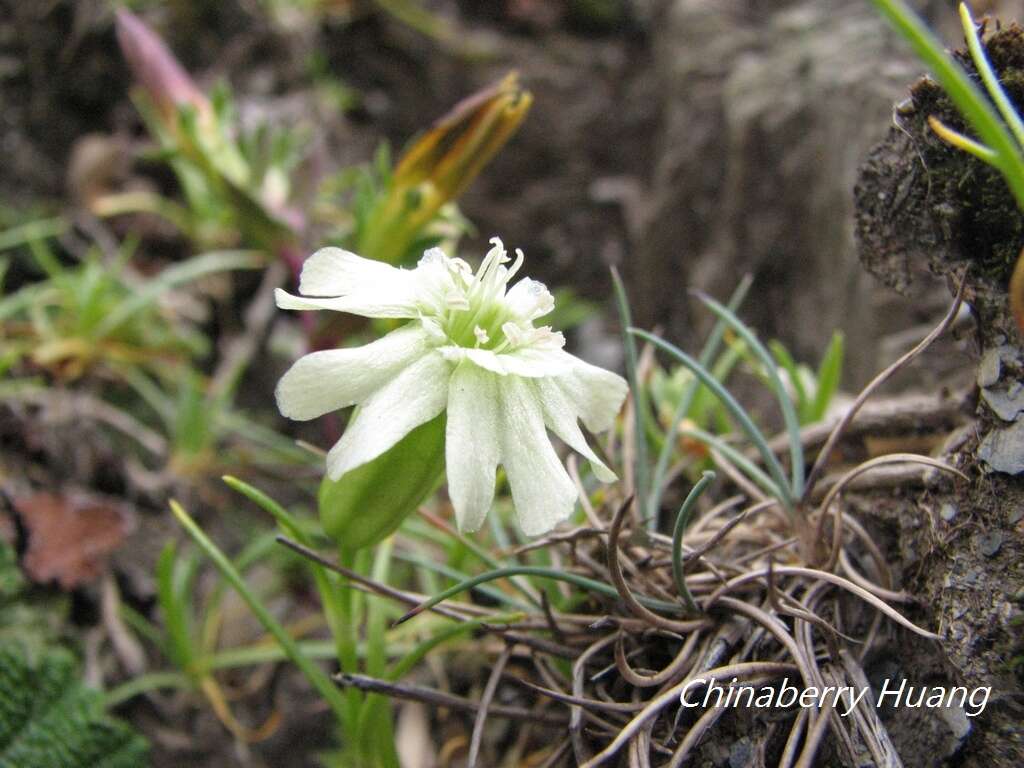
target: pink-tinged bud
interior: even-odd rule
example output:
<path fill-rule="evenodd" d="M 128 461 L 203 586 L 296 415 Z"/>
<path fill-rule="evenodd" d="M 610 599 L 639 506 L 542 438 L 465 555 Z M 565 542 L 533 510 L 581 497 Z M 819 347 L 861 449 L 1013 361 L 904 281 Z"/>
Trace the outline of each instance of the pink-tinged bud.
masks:
<path fill-rule="evenodd" d="M 118 42 L 134 76 L 152 100 L 166 121 L 175 121 L 178 109 L 184 106 L 192 106 L 201 117 L 212 115 L 211 105 L 205 96 L 159 36 L 130 11 L 120 8 L 116 12 L 116 31 Z"/>

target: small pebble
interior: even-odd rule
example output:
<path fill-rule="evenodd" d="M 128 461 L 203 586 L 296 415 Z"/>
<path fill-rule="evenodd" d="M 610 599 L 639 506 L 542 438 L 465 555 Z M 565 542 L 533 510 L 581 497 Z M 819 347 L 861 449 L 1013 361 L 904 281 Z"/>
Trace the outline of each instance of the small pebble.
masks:
<path fill-rule="evenodd" d="M 986 436 L 979 447 L 977 454 L 993 471 L 1014 475 L 1024 472 L 1024 418 L 1009 428 L 994 430 Z"/>
<path fill-rule="evenodd" d="M 1001 356 L 1000 349 L 994 348 L 987 351 L 983 356 L 978 366 L 977 381 L 979 387 L 984 388 L 994 385 L 999 379 L 1001 371 Z"/>
<path fill-rule="evenodd" d="M 981 394 L 986 403 L 996 416 L 1007 422 L 1014 421 L 1019 414 L 1024 411 L 1024 386 L 1019 382 L 1013 382 L 1005 390 L 1001 389 L 988 388 L 982 389 Z"/>
<path fill-rule="evenodd" d="M 996 531 L 978 537 L 978 544 L 980 552 L 987 557 L 993 557 L 998 553 L 1005 539 L 1004 535 L 1000 532 Z"/>
<path fill-rule="evenodd" d="M 946 522 L 952 522 L 956 517 L 959 511 L 957 505 L 950 502 L 942 503 L 939 514 L 942 520 Z"/>

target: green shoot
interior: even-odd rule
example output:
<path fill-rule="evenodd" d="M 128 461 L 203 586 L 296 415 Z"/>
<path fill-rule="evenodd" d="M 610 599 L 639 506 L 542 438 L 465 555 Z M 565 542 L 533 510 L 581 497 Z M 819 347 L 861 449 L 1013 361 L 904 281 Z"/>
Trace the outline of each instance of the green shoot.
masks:
<path fill-rule="evenodd" d="M 647 401 L 646 391 L 639 377 L 637 343 L 630 331 L 632 320 L 628 297 L 618 271 L 613 267 L 611 271 L 622 332 L 622 336 L 625 353 L 626 377 L 633 400 L 633 410 L 634 464 L 633 473 L 636 496 L 640 501 L 640 515 L 647 518 L 651 531 L 657 527 L 657 509 L 651 509 L 644 504 L 644 500 L 649 499 L 648 462 L 648 451 L 646 425 Z"/>
<path fill-rule="evenodd" d="M 697 501 L 706 489 L 715 478 L 715 472 L 708 471 L 704 473 L 699 481 L 693 487 L 681 506 L 676 518 L 672 538 L 672 572 L 675 585 L 688 610 L 692 614 L 696 614 L 699 610 L 686 584 L 682 559 L 682 538 Z"/>

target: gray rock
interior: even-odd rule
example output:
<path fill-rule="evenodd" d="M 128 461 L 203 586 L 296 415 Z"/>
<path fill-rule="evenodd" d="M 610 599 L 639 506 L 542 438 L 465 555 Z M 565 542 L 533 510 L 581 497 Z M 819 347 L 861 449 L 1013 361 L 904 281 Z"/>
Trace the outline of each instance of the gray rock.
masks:
<path fill-rule="evenodd" d="M 990 387 L 999 381 L 1001 370 L 1001 355 L 999 349 L 988 349 L 982 358 L 978 366 L 977 379 L 978 386 L 983 388 Z"/>
<path fill-rule="evenodd" d="M 981 391 L 982 398 L 993 412 L 1004 421 L 1014 421 L 1019 414 L 1024 411 L 1024 386 L 1018 381 L 1014 381 L 1005 389 L 986 388 Z"/>
<path fill-rule="evenodd" d="M 671 0 L 662 23 L 654 28 L 655 72 L 663 105 L 653 179 L 645 197 L 635 251 L 626 268 L 635 299 L 637 325 L 664 324 L 667 336 L 691 343 L 710 323 L 709 314 L 689 303 L 683 287 L 690 284 L 720 298 L 729 296 L 741 274 L 753 273 L 755 285 L 741 313 L 763 336 L 781 338 L 799 359 L 816 360 L 836 327 L 847 333 L 844 383 L 853 386 L 870 378 L 886 360 L 878 341 L 921 322 L 922 310 L 940 315 L 948 306 L 948 292 L 923 275 L 913 303 L 884 292 L 859 266 L 854 245 L 851 193 L 859 164 L 892 123 L 892 109 L 922 69 L 868 3 L 828 0 L 770 3 L 749 1 Z M 931 328 L 916 329 L 892 351 L 901 355 Z M 933 350 L 933 359 L 959 365 L 963 360 Z M 930 386 L 916 371 L 916 386 Z"/>
<path fill-rule="evenodd" d="M 1024 472 L 1024 419 L 1007 428 L 994 430 L 985 437 L 978 449 L 978 457 L 984 461 L 992 471 L 1015 475 Z"/>

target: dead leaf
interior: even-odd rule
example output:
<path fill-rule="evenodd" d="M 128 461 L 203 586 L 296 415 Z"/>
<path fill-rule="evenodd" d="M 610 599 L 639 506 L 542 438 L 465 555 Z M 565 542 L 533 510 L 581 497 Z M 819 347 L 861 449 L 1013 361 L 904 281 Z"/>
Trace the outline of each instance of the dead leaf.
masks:
<path fill-rule="evenodd" d="M 55 581 L 63 588 L 69 590 L 91 581 L 102 574 L 109 554 L 119 547 L 134 527 L 134 519 L 129 509 L 119 503 L 78 493 L 58 495 L 46 491 L 14 499 L 14 505 L 23 522 L 28 535 L 27 549 L 22 560 L 23 569 L 30 578 L 40 584 Z"/>

